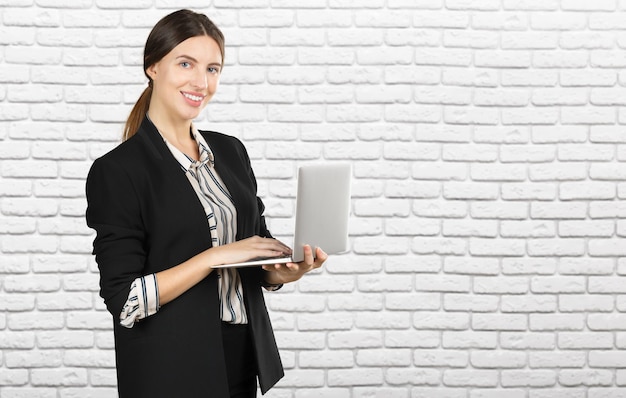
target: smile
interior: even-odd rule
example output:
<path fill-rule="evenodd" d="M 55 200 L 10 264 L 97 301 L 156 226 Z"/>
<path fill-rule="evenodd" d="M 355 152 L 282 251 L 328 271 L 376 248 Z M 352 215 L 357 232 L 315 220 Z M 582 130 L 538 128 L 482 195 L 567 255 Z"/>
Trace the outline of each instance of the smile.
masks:
<path fill-rule="evenodd" d="M 198 96 L 183 92 L 181 93 L 187 98 L 193 101 L 194 101 L 198 102 L 203 100 L 204 98 L 204 96 Z"/>

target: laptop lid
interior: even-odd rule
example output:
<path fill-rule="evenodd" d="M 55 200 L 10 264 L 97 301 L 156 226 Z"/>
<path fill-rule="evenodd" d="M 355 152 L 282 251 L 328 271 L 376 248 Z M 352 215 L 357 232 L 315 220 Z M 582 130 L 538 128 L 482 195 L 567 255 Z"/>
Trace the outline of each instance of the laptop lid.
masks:
<path fill-rule="evenodd" d="M 349 164 L 331 164 L 314 164 L 300 166 L 298 173 L 298 189 L 296 203 L 296 216 L 292 258 L 295 263 L 304 260 L 303 248 L 307 243 L 314 249 L 319 246 L 328 254 L 335 254 L 348 250 L 348 222 L 350 210 L 350 190 L 351 168 Z"/>
<path fill-rule="evenodd" d="M 342 163 L 330 163 L 328 164 L 311 164 L 301 166 L 298 171 L 294 238 L 291 257 L 276 259 L 259 259 L 238 263 L 217 265 L 212 268 L 248 267 L 269 264 L 304 261 L 304 245 L 309 244 L 315 252 L 315 247 L 320 247 L 328 254 L 336 254 L 348 250 L 348 224 L 350 209 L 351 176 L 352 172 L 351 165 Z"/>

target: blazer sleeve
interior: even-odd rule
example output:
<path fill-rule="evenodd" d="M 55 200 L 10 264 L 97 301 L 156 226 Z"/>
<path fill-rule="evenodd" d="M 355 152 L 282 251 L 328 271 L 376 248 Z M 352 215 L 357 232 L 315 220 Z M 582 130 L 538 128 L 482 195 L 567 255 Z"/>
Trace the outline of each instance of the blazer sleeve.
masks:
<path fill-rule="evenodd" d="M 244 144 L 238 139 L 234 138 L 238 144 L 240 148 L 240 152 L 242 155 L 244 164 L 245 164 L 248 175 L 254 187 L 255 193 L 257 190 L 257 181 L 254 172 L 252 168 L 250 159 Z M 259 216 L 260 228 L 259 236 L 271 238 L 273 237 L 267 227 L 265 220 L 264 214 L 265 206 L 261 198 L 256 196 L 258 211 Z"/>
<path fill-rule="evenodd" d="M 93 244 L 93 250 L 100 272 L 100 292 L 110 313 L 117 319 L 120 315 L 124 304 L 127 300 L 132 281 L 143 275 L 146 257 L 145 232 L 142 222 L 139 198 L 128 174 L 117 162 L 102 158 L 95 161 L 91 168 L 86 181 L 86 194 L 88 206 L 86 213 L 87 225 L 97 231 Z"/>

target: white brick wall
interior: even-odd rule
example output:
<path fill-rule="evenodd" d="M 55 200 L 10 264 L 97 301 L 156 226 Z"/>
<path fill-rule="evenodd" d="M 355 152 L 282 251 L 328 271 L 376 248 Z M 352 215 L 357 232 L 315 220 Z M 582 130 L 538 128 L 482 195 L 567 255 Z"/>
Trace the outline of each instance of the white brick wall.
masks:
<path fill-rule="evenodd" d="M 268 396 L 276 398 L 607 398 L 626 397 L 626 200 L 626 1 L 622 0 L 122 0 L 0 0 L 0 398 L 103 398 L 116 396 L 111 321 L 98 295 L 98 271 L 90 252 L 93 234 L 85 225 L 84 177 L 92 161 L 118 143 L 124 119 L 145 84 L 141 68 L 142 47 L 151 25 L 174 8 L 187 7 L 206 12 L 226 32 L 228 51 L 220 91 L 197 124 L 241 137 L 249 148 L 273 232 L 289 242 L 292 225 L 295 170 L 298 164 L 326 159 L 348 161 L 354 165 L 351 253 L 330 258 L 324 270 L 267 297 L 287 375 Z"/>

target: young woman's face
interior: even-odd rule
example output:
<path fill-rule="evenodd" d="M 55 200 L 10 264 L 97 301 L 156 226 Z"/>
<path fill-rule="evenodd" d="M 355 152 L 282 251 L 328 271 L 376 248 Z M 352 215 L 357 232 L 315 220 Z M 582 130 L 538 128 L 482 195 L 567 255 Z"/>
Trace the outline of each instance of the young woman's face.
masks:
<path fill-rule="evenodd" d="M 147 69 L 147 73 L 153 81 L 153 92 L 151 100 L 151 104 L 168 113 L 169 118 L 191 120 L 198 116 L 200 112 L 212 97 L 217 89 L 221 70 L 222 58 L 219 46 L 215 40 L 207 36 L 194 36 L 180 43 L 158 62 Z"/>

